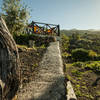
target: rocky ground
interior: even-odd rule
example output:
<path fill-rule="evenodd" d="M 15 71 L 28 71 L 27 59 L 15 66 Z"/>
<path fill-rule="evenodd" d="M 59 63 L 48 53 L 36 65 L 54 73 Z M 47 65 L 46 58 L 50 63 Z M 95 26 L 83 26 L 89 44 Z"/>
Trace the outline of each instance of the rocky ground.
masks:
<path fill-rule="evenodd" d="M 25 46 L 18 45 L 19 54 L 20 62 L 21 63 L 20 66 L 21 77 L 21 81 L 23 85 L 23 87 L 28 83 L 31 81 L 32 81 L 32 77 L 34 77 L 34 73 L 36 70 L 37 68 L 38 70 L 39 64 L 39 63 L 41 60 L 46 50 L 46 47 L 42 47 L 32 48 L 28 48 Z"/>
<path fill-rule="evenodd" d="M 75 66 L 72 64 L 68 64 L 68 63 L 65 65 L 66 69 L 65 74 L 68 80 L 70 80 L 73 86 L 73 88 L 77 97 L 78 100 L 100 100 L 100 73 L 98 73 L 98 74 L 92 71 L 93 70 L 88 70 L 81 67 Z"/>

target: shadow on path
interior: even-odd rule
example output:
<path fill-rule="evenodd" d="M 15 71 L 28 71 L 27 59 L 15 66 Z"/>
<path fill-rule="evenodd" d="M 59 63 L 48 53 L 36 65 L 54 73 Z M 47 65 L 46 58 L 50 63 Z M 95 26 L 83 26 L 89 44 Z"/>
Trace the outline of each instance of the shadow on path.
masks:
<path fill-rule="evenodd" d="M 64 77 L 60 77 L 55 79 L 54 78 L 54 82 L 52 82 L 52 84 L 47 87 L 49 88 L 45 88 L 47 89 L 41 93 L 37 93 L 37 97 L 35 97 L 35 96 L 28 100 L 67 100 L 66 95 L 66 90 L 65 86 Z M 39 94 L 41 95 L 38 95 Z"/>

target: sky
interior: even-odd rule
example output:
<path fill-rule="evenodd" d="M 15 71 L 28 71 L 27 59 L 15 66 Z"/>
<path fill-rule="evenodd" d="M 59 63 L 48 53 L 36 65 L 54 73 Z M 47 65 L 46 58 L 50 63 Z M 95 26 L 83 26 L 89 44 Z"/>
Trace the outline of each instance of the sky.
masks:
<path fill-rule="evenodd" d="M 29 21 L 30 23 L 33 19 L 33 21 L 49 23 L 54 24 L 59 24 L 61 29 L 100 29 L 100 0 L 22 0 L 29 8 L 31 17 Z M 0 0 L 0 7 L 2 4 L 2 0 Z M 0 11 L 1 13 L 1 8 Z"/>

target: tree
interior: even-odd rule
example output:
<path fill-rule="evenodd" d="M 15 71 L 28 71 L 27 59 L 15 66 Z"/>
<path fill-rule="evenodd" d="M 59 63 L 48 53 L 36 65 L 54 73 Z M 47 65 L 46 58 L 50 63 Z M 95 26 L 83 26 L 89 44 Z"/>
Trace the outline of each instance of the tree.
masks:
<path fill-rule="evenodd" d="M 29 16 L 29 11 L 27 10 L 27 6 L 22 6 L 21 4 L 21 0 L 3 0 L 3 7 L 2 5 L 3 14 L 2 14 L 5 20 L 9 30 L 12 35 L 16 34 L 20 34 L 23 30 L 24 28 L 27 24 Z"/>
<path fill-rule="evenodd" d="M 76 34 L 72 34 L 72 36 L 70 36 L 70 42 L 73 43 L 78 42 L 76 41 L 80 40 L 80 36 L 77 32 Z"/>
<path fill-rule="evenodd" d="M 67 52 L 68 51 L 69 43 L 69 37 L 68 37 L 64 34 L 63 33 L 61 37 L 62 41 L 62 48 L 63 52 Z"/>
<path fill-rule="evenodd" d="M 80 35 L 77 33 L 72 34 L 69 38 L 69 45 L 70 43 L 68 50 L 70 52 L 70 54 L 72 50 L 77 48 L 77 43 L 80 39 Z"/>
<path fill-rule="evenodd" d="M 20 74 L 19 59 L 18 48 L 17 50 L 16 44 L 13 38 L 12 39 L 12 35 L 10 34 L 8 29 L 5 23 L 5 22 L 1 17 L 0 15 L 0 94 L 1 92 L 0 96 L 0 100 L 12 100 L 13 97 L 16 93 L 20 84 Z"/>

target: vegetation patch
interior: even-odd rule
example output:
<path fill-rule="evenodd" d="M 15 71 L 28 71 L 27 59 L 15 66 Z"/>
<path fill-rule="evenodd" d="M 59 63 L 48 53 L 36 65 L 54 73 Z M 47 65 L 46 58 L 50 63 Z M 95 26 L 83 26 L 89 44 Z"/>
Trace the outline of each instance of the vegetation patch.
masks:
<path fill-rule="evenodd" d="M 87 68 L 84 66 L 88 64 L 86 63 L 82 65 L 83 67 L 76 67 L 76 65 L 74 62 L 71 66 L 70 64 L 70 68 L 69 66 L 68 68 L 69 64 L 67 65 L 66 63 L 66 71 L 65 73 L 67 77 L 67 79 L 71 81 L 74 88 L 75 93 L 78 99 L 79 100 L 83 100 L 81 99 L 86 100 L 92 100 L 90 99 L 94 100 L 99 94 L 100 88 L 100 75 L 98 75 L 98 74 L 93 71 L 95 70 L 90 69 L 86 70 L 85 68 Z M 80 63 L 82 64 L 82 62 Z M 90 64 L 91 66 L 91 63 Z"/>
<path fill-rule="evenodd" d="M 72 84 L 76 95 L 78 100 L 97 100 L 98 97 L 100 97 L 100 51 L 99 46 L 97 47 L 98 43 L 99 44 L 96 38 L 98 37 L 93 37 L 92 35 L 88 34 L 81 34 L 83 35 L 75 34 L 77 35 L 73 34 L 75 35 L 69 35 L 68 37 L 64 35 L 62 35 L 62 46 L 61 46 L 63 62 L 65 66 L 64 70 L 66 78 L 68 78 L 65 80 L 70 80 Z M 94 46 L 94 41 L 95 43 L 95 48 L 91 46 Z"/>
<path fill-rule="evenodd" d="M 40 46 L 44 46 L 42 45 L 47 46 L 48 46 L 50 42 L 54 42 L 55 41 L 55 37 L 50 36 L 52 37 L 46 36 L 43 37 L 38 35 L 32 34 L 28 35 L 30 34 L 24 34 L 16 35 L 18 34 L 14 35 L 14 38 L 17 44 L 24 45 L 30 46 L 29 45 L 29 40 L 32 40 L 37 47 Z"/>
<path fill-rule="evenodd" d="M 78 49 L 72 50 L 72 53 L 71 54 L 74 61 L 87 61 L 89 59 L 88 52 L 87 50 L 80 48 L 82 49 Z"/>

